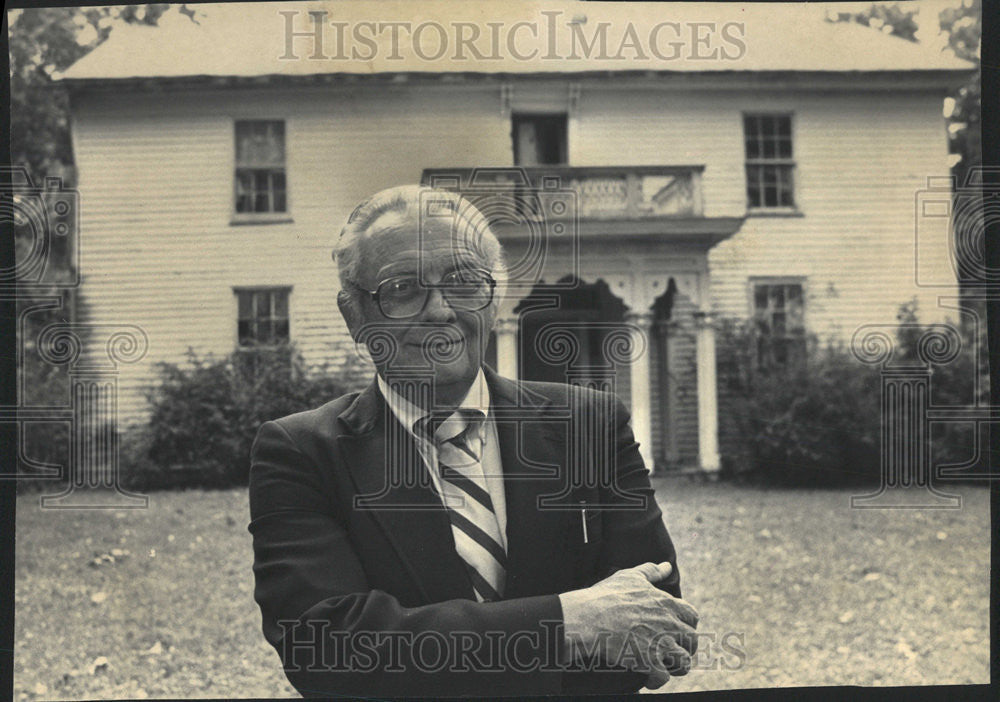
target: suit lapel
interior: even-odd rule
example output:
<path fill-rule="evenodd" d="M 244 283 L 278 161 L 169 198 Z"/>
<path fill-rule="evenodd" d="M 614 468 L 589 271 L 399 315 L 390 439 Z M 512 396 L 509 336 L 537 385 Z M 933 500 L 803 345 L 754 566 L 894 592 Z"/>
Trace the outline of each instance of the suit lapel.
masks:
<path fill-rule="evenodd" d="M 380 526 L 427 602 L 461 598 L 476 599 L 463 561 L 456 552 L 450 522 L 438 496 L 434 492 L 429 473 L 416 447 L 416 442 L 393 415 L 373 382 L 339 418 L 353 433 L 339 436 L 338 443 L 357 490 L 354 509 L 366 511 Z"/>
<path fill-rule="evenodd" d="M 521 384 L 500 377 L 487 369 L 486 376 L 490 389 L 493 415 L 496 426 L 503 466 L 507 517 L 508 565 L 505 598 L 560 592 L 572 579 L 567 556 L 567 542 L 573 511 L 538 508 L 541 496 L 561 493 L 565 488 L 566 474 L 564 470 L 567 422 L 560 420 L 559 413 L 548 410 L 549 400 L 526 390 Z"/>

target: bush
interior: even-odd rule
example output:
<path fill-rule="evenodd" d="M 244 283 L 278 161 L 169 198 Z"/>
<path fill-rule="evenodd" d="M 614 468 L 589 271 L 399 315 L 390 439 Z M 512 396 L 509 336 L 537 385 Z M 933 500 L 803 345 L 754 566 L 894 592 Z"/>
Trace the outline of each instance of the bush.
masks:
<path fill-rule="evenodd" d="M 808 339 L 801 359 L 779 367 L 760 367 L 753 353 L 756 338 L 748 324 L 727 320 L 720 325 L 719 345 L 720 442 L 724 474 L 776 484 L 824 486 L 877 483 L 881 475 L 881 369 L 863 364 L 843 345 L 831 343 L 822 346 L 815 338 Z M 961 355 L 951 363 L 932 366 L 931 395 L 933 404 L 940 406 L 968 406 L 977 400 L 975 381 L 983 366 L 977 366 L 974 338 L 966 331 Z M 932 427 L 932 466 L 967 462 L 974 452 L 974 439 L 970 425 L 948 424 Z M 916 342 L 927 328 L 917 324 L 916 309 L 913 303 L 901 306 L 894 362 L 916 362 Z M 988 391 L 982 382 L 977 394 L 981 401 Z"/>
<path fill-rule="evenodd" d="M 159 363 L 160 384 L 147 395 L 152 409 L 147 425 L 128 431 L 122 442 L 122 473 L 127 486 L 138 489 L 173 487 L 221 487 L 247 484 L 249 471 L 250 449 L 258 428 L 263 422 L 320 405 L 346 392 L 348 383 L 343 381 L 343 374 L 332 375 L 326 367 L 307 369 L 293 348 L 241 350 L 225 358 L 199 357 L 189 349 L 187 365 Z"/>

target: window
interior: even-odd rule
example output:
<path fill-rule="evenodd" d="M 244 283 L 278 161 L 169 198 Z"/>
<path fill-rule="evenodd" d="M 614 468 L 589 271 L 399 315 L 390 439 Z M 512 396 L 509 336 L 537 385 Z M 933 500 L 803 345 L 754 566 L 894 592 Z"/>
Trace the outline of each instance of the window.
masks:
<path fill-rule="evenodd" d="M 236 158 L 235 181 L 235 210 L 236 214 L 285 213 L 287 209 L 285 158 L 285 125 L 283 121 L 235 121 Z"/>
<path fill-rule="evenodd" d="M 806 348 L 804 317 L 803 281 L 773 281 L 752 282 L 756 356 L 759 367 L 786 365 L 791 361 L 804 361 Z"/>
<path fill-rule="evenodd" d="M 786 114 L 746 114 L 744 118 L 744 130 L 746 161 L 747 195 L 747 209 L 794 208 L 794 168 L 791 128 L 791 116 Z"/>
<path fill-rule="evenodd" d="M 567 114 L 514 114 L 512 118 L 512 131 L 514 146 L 514 156 L 515 166 L 560 165 L 567 163 Z"/>
<path fill-rule="evenodd" d="M 291 288 L 239 288 L 235 290 L 238 300 L 238 347 L 279 346 L 289 342 L 289 295 Z"/>

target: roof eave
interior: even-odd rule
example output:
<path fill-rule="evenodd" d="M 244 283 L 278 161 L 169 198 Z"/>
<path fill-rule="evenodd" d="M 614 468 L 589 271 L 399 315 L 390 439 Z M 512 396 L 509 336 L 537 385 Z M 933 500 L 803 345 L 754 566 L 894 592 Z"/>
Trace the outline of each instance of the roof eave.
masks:
<path fill-rule="evenodd" d="M 736 70 L 716 71 L 583 71 L 515 73 L 505 72 L 390 72 L 368 73 L 329 72 L 298 75 L 274 74 L 251 76 L 213 75 L 158 76 L 116 78 L 94 77 L 58 77 L 55 82 L 75 92 L 94 90 L 130 90 L 156 92 L 194 88 L 206 89 L 345 84 L 465 83 L 494 84 L 526 80 L 573 80 L 580 81 L 614 79 L 617 87 L 624 81 L 654 80 L 662 86 L 694 88 L 734 88 L 749 87 L 875 90 L 952 89 L 972 76 L 977 69 L 971 65 L 967 68 L 909 69 L 863 71 Z"/>

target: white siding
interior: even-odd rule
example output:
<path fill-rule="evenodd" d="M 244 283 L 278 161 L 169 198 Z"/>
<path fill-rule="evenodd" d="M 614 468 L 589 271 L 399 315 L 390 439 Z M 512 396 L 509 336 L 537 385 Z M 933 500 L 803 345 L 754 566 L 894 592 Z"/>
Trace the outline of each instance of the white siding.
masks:
<path fill-rule="evenodd" d="M 942 274 L 938 279 L 953 281 L 949 287 L 918 287 L 915 280 L 915 204 L 918 194 L 926 189 L 928 176 L 939 178 L 948 174 L 946 140 L 940 95 L 927 93 L 884 96 L 839 94 L 804 96 L 794 101 L 759 98 L 745 103 L 747 110 L 788 109 L 793 113 L 794 154 L 796 161 L 796 198 L 803 217 L 750 217 L 736 236 L 716 247 L 710 255 L 715 307 L 723 314 L 742 317 L 750 313 L 749 276 L 802 276 L 806 278 L 806 321 L 810 331 L 847 341 L 860 324 L 894 323 L 899 305 L 916 296 L 922 321 L 942 320 L 947 315 L 937 304 L 938 295 L 957 295 L 942 228 L 932 246 L 922 251 L 923 261 Z M 737 114 L 731 121 L 731 131 L 742 132 Z M 742 175 L 742 162 L 734 165 Z"/>
<path fill-rule="evenodd" d="M 84 314 L 92 321 L 140 324 L 148 333 L 151 351 L 143 364 L 122 369 L 122 417 L 141 417 L 141 387 L 152 380 L 152 362 L 182 360 L 186 348 L 226 355 L 236 345 L 236 302 L 232 286 L 291 285 L 291 336 L 310 362 L 336 361 L 347 337 L 334 301 L 338 287 L 330 251 L 346 215 L 361 198 L 387 186 L 416 181 L 426 167 L 511 165 L 510 118 L 502 114 L 498 86 L 463 84 L 207 90 L 121 95 L 89 94 L 74 100 L 74 140 L 81 192 Z M 914 198 L 929 176 L 948 173 L 940 93 L 857 93 L 637 90 L 586 81 L 569 133 L 570 165 L 702 164 L 706 216 L 742 216 L 745 211 L 742 110 L 792 111 L 799 218 L 752 217 L 735 237 L 710 253 L 714 305 L 721 314 L 745 316 L 749 309 L 747 281 L 750 276 L 805 276 L 808 288 L 807 321 L 813 331 L 849 335 L 859 323 L 893 321 L 898 305 L 917 294 L 925 321 L 944 316 L 935 307 L 936 295 L 954 293 L 954 288 L 919 289 L 913 284 Z M 291 224 L 231 226 L 235 119 L 285 119 Z M 554 83 L 550 95 L 567 96 L 567 83 Z M 941 269 L 947 266 L 945 246 L 937 246 Z"/>
<path fill-rule="evenodd" d="M 138 390 L 151 380 L 155 361 L 181 362 L 189 345 L 202 353 L 228 354 L 236 346 L 236 301 L 232 286 L 291 285 L 291 335 L 309 362 L 337 361 L 348 338 L 336 307 L 336 270 L 329 254 L 346 216 L 359 200 L 382 188 L 418 180 L 424 167 L 511 162 L 508 124 L 501 116 L 497 94 L 380 88 L 360 95 L 350 90 L 249 92 L 239 91 L 122 96 L 83 96 L 74 105 L 74 137 L 81 193 L 84 314 L 92 321 L 141 324 L 149 336 L 151 350 L 142 364 L 122 368 L 122 417 L 127 421 L 140 417 L 144 403 Z M 242 118 L 285 119 L 289 200 L 293 224 L 231 226 L 234 152 L 233 120 Z"/>

